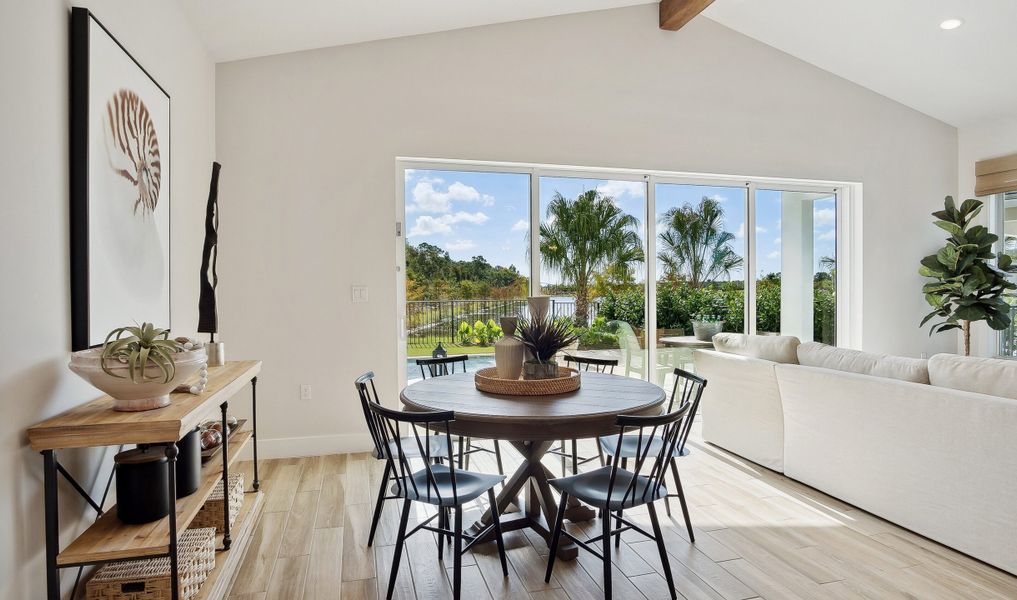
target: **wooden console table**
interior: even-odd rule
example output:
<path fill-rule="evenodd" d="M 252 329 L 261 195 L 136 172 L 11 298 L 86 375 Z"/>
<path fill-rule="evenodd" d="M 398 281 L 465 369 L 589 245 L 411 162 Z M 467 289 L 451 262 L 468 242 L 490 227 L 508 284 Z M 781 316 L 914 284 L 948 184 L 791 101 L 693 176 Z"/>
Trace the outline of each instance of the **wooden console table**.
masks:
<path fill-rule="evenodd" d="M 228 471 L 247 444 L 253 441 L 254 461 L 253 501 L 245 503 L 231 528 L 227 509 L 223 525 L 222 550 L 216 555 L 216 568 L 203 585 L 199 598 L 219 597 L 229 587 L 219 580 L 231 578 L 239 566 L 259 515 L 262 496 L 258 474 L 256 388 L 258 375 L 263 364 L 259 361 L 232 361 L 221 367 L 209 368 L 208 384 L 202 394 L 173 393 L 169 406 L 145 412 L 117 412 L 112 409 L 112 398 L 105 396 L 69 410 L 28 428 L 30 446 L 43 454 L 44 474 L 47 600 L 60 600 L 59 570 L 63 568 L 97 565 L 116 560 L 160 557 L 170 557 L 172 600 L 179 600 L 178 532 L 185 530 L 220 480 L 224 484 L 225 506 L 229 505 Z M 152 523 L 133 525 L 120 522 L 113 506 L 105 512 L 57 461 L 57 450 L 122 445 L 126 444 L 165 444 L 169 462 L 168 491 L 170 506 L 176 506 L 166 517 Z M 229 400 L 250 381 L 252 387 L 252 428 L 224 437 L 220 463 L 214 460 L 203 465 L 198 490 L 183 498 L 176 500 L 176 442 L 214 415 L 222 419 L 223 431 L 229 431 L 226 423 Z M 58 473 L 98 512 L 98 519 L 65 548 L 60 550 L 57 479 Z M 235 551 L 229 552 L 235 542 Z"/>

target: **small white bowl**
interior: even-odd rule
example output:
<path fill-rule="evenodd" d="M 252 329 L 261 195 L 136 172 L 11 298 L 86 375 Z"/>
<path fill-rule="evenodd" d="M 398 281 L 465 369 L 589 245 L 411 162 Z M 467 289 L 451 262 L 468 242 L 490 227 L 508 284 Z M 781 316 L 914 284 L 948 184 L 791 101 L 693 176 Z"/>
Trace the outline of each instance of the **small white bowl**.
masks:
<path fill-rule="evenodd" d="M 146 376 L 156 378 L 140 383 L 135 383 L 130 380 L 128 365 L 113 361 L 110 371 L 121 377 L 108 375 L 101 367 L 102 348 L 95 348 L 72 353 L 69 368 L 73 372 L 114 399 L 114 410 L 131 412 L 149 410 L 165 406 L 170 403 L 170 392 L 197 373 L 207 360 L 206 350 L 203 347 L 173 354 L 176 375 L 168 382 L 163 383 L 161 370 L 151 365 L 146 368 Z"/>

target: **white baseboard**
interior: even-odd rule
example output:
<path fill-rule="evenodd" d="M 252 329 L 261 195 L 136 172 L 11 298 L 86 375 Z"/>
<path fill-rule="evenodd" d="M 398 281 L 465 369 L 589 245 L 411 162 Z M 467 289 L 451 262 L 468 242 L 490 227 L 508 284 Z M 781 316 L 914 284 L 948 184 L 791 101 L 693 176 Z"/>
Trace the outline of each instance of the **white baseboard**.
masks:
<path fill-rule="evenodd" d="M 285 458 L 369 451 L 373 449 L 373 441 L 367 432 L 360 434 L 339 434 L 333 435 L 267 439 L 258 439 L 258 445 L 259 459 Z M 242 458 L 249 461 L 252 457 L 252 445 L 248 445 Z"/>

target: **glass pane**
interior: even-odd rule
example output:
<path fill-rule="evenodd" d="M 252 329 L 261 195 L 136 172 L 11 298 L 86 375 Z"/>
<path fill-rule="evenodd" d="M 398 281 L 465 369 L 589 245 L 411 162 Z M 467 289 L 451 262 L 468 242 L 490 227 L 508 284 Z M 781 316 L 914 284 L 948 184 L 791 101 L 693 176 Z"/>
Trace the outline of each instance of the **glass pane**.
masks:
<path fill-rule="evenodd" d="M 759 334 L 797 335 L 802 341 L 817 341 L 836 345 L 836 197 L 828 193 L 797 192 L 759 189 L 756 193 L 756 329 Z"/>
<path fill-rule="evenodd" d="M 655 186 L 657 234 L 657 367 L 669 373 L 676 367 L 693 370 L 692 352 L 695 347 L 711 347 L 709 340 L 713 333 L 721 331 L 744 332 L 746 220 L 747 188 L 661 183 Z"/>
<path fill-rule="evenodd" d="M 1017 259 L 1017 192 L 1010 192 L 997 197 L 1001 207 L 1000 211 L 1002 230 L 1000 237 L 1000 251 Z M 1017 356 L 1017 307 L 1012 306 L 1010 310 L 1011 324 L 1008 328 L 999 333 L 1000 341 L 1000 355 L 1010 357 Z M 1017 301 L 1012 297 L 1008 297 L 1007 301 L 1012 305 Z"/>
<path fill-rule="evenodd" d="M 541 293 L 552 297 L 552 308 L 556 316 L 572 319 L 581 335 L 573 351 L 590 356 L 618 359 L 619 364 L 614 373 L 640 378 L 649 378 L 645 340 L 645 238 L 646 184 L 641 182 L 562 177 L 541 177 L 539 181 L 540 205 Z"/>
<path fill-rule="evenodd" d="M 414 170 L 407 169 L 405 173 L 407 336 L 407 374 L 410 381 L 421 377 L 414 358 L 432 355 L 434 351 L 470 355 L 469 371 L 493 365 L 493 344 L 501 335 L 499 317 L 517 315 L 524 306 L 529 290 L 528 238 L 529 234 L 530 182 L 528 174 L 460 171 Z"/>

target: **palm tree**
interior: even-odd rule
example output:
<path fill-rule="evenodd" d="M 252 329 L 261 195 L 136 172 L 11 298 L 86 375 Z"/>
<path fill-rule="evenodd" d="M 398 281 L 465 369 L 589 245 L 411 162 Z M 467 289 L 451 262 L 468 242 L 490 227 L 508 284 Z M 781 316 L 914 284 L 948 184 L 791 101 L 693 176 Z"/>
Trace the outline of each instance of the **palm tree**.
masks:
<path fill-rule="evenodd" d="M 590 288 L 595 275 L 614 266 L 641 262 L 645 259 L 638 230 L 639 222 L 636 218 L 623 212 L 610 197 L 606 197 L 595 190 L 589 190 L 571 200 L 556 192 L 546 210 L 546 219 L 539 227 L 541 256 L 544 266 L 561 277 L 564 282 L 575 286 L 576 303 L 575 320 L 577 325 L 584 326 L 588 320 Z"/>
<path fill-rule="evenodd" d="M 704 196 L 697 206 L 688 205 L 671 208 L 660 218 L 660 223 L 667 228 L 659 234 L 660 244 L 658 256 L 664 268 L 666 278 L 685 280 L 690 286 L 697 288 L 723 277 L 729 277 L 731 271 L 741 268 L 743 260 L 732 248 L 731 243 L 735 236 L 723 229 L 725 211 L 716 200 Z"/>

